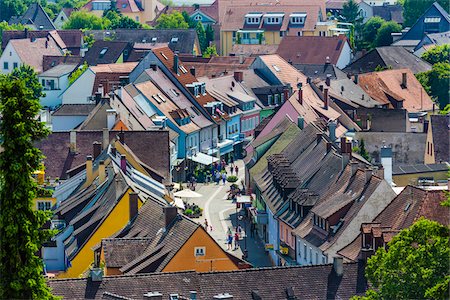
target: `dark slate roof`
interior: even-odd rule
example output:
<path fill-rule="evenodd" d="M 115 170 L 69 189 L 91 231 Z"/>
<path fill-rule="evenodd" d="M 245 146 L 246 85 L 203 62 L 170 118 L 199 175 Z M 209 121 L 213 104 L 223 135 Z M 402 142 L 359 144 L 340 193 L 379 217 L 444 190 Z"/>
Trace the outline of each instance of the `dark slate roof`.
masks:
<path fill-rule="evenodd" d="M 431 115 L 431 128 L 433 136 L 433 140 L 435 159 L 436 163 L 445 162 L 450 162 L 450 115 Z"/>
<path fill-rule="evenodd" d="M 374 72 L 377 66 L 386 67 L 390 66 L 394 69 L 408 68 L 415 74 L 431 70 L 431 65 L 416 56 L 402 47 L 394 46 L 388 46 L 384 47 L 379 47 L 369 52 L 346 67 L 342 70 L 347 73 L 358 74 L 372 72 Z"/>
<path fill-rule="evenodd" d="M 384 5 L 380 6 L 374 6 L 372 7 L 374 16 L 379 16 L 385 20 L 388 21 L 395 21 L 396 23 L 403 24 L 403 6 L 401 5 Z"/>
<path fill-rule="evenodd" d="M 63 56 L 50 56 L 44 55 L 43 58 L 43 71 L 46 71 L 55 67 L 62 64 L 73 65 L 77 65 L 77 66 L 82 62 L 83 58 L 80 56 L 71 56 L 67 55 Z"/>
<path fill-rule="evenodd" d="M 115 41 L 121 41 L 133 43 L 156 43 L 160 44 L 162 43 L 167 44 L 172 51 L 177 51 L 180 53 L 189 54 L 193 54 L 194 45 L 198 44 L 198 38 L 195 29 L 182 30 L 178 29 L 163 29 L 159 30 L 135 29 L 118 29 L 114 30 L 109 30 L 105 31 L 99 30 L 87 31 L 86 34 L 93 34 L 96 40 L 102 40 L 106 37 L 111 38 Z"/>
<path fill-rule="evenodd" d="M 43 152 L 45 157 L 44 161 L 46 176 L 53 178 L 57 178 L 66 179 L 66 171 L 73 168 L 84 164 L 87 155 L 93 155 L 93 141 L 102 142 L 103 138 L 103 131 L 78 131 L 76 134 L 76 153 L 71 154 L 69 150 L 70 140 L 70 132 L 53 132 L 45 139 L 34 144 Z M 169 132 L 166 130 L 148 130 L 146 131 L 125 131 L 124 134 L 125 143 L 142 162 L 156 171 L 167 179 L 169 178 L 169 167 L 170 163 L 169 152 Z M 109 137 L 110 141 L 118 137 L 119 131 L 110 131 Z"/>
<path fill-rule="evenodd" d="M 131 51 L 131 46 L 128 42 L 118 41 L 109 41 L 97 40 L 88 51 L 85 55 L 84 60 L 90 66 L 95 66 L 98 64 L 107 64 L 116 63 L 125 50 Z"/>
<path fill-rule="evenodd" d="M 397 166 L 393 166 L 393 172 L 392 170 L 393 175 L 397 175 L 412 174 L 428 172 L 441 172 L 446 171 L 450 168 L 449 167 L 446 163 L 440 163 L 436 164 L 421 164 L 411 165 Z"/>
<path fill-rule="evenodd" d="M 9 24 L 15 24 L 34 25 L 37 29 L 48 30 L 52 30 L 57 29 L 47 14 L 39 3 L 31 3 L 27 10 L 22 16 L 18 17 L 13 17 L 9 20 Z"/>
<path fill-rule="evenodd" d="M 324 81 L 329 75 L 332 80 L 346 77 L 346 75 L 334 65 L 330 64 L 294 64 L 294 67 L 308 77 L 314 79 L 318 78 Z"/>
<path fill-rule="evenodd" d="M 51 115 L 54 116 L 86 116 L 95 108 L 95 104 L 63 104 Z"/>
<path fill-rule="evenodd" d="M 48 283 L 55 295 L 70 299 L 103 299 L 110 295 L 132 299 L 142 299 L 144 294 L 151 292 L 161 292 L 165 300 L 171 293 L 189 299 L 190 291 L 197 291 L 197 299 L 212 299 L 215 295 L 226 293 L 232 295 L 234 299 L 240 300 L 257 299 L 276 299 L 280 300 L 287 299 L 289 294 L 293 294 L 298 299 L 348 299 L 355 295 L 360 295 L 365 292 L 367 285 L 364 275 L 364 268 L 361 263 L 344 264 L 342 277 L 337 275 L 331 264 L 305 267 L 294 266 L 286 267 L 263 268 L 224 272 L 198 273 L 193 272 L 157 273 L 141 275 L 104 277 L 101 282 L 94 282 L 89 279 L 78 279 L 50 280 Z"/>

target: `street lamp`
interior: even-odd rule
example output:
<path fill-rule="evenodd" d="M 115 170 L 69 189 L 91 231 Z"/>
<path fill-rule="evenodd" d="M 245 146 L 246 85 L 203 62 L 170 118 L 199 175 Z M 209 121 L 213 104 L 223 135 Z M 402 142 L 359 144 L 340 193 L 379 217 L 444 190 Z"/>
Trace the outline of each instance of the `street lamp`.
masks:
<path fill-rule="evenodd" d="M 244 230 L 245 234 L 244 239 L 244 249 L 242 258 L 245 259 L 247 259 L 248 255 L 247 244 L 247 230 L 246 221 L 244 217 L 245 216 L 240 215 L 238 218 L 241 222 L 243 219 L 244 226 Z"/>

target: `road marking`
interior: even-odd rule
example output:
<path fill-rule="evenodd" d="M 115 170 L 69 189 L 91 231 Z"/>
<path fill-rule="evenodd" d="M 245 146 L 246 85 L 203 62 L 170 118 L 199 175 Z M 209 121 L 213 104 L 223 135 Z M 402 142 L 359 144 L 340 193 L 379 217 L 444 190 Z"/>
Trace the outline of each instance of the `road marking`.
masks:
<path fill-rule="evenodd" d="M 210 217 L 209 210 L 209 206 L 211 202 L 223 188 L 225 186 L 221 185 L 223 186 L 218 186 L 218 188 L 208 199 L 205 204 L 204 213 L 205 213 L 205 217 L 206 219 L 211 221 L 212 223 L 212 219 Z"/>

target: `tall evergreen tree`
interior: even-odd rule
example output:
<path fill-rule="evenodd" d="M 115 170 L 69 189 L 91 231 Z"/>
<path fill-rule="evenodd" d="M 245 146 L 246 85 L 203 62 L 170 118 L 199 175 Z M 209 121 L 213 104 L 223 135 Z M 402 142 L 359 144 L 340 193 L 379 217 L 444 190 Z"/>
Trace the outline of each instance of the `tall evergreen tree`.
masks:
<path fill-rule="evenodd" d="M 30 175 L 40 166 L 42 157 L 41 152 L 33 146 L 34 142 L 45 137 L 48 133 L 43 124 L 36 117 L 40 108 L 39 98 L 35 96 L 37 91 L 43 91 L 37 80 L 35 72 L 31 75 L 35 78 L 24 81 L 22 77 L 29 72 L 19 72 L 14 74 L 0 76 L 0 113 L 2 117 L 0 124 L 0 146 L 3 150 L 0 155 L 0 299 L 49 299 L 53 298 L 43 276 L 43 262 L 37 255 L 43 242 L 49 239 L 51 232 L 41 228 L 50 218 L 48 213 L 32 210 L 32 204 L 36 194 L 36 184 Z"/>
<path fill-rule="evenodd" d="M 201 51 L 205 51 L 209 44 L 206 37 L 206 33 L 203 24 L 199 21 L 196 26 L 196 30 L 198 37 L 201 50 Z"/>

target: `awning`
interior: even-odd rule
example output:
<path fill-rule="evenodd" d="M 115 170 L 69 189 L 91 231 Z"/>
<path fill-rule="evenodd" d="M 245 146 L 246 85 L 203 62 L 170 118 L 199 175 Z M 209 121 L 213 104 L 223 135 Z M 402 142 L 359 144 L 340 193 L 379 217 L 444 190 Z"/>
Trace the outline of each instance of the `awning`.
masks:
<path fill-rule="evenodd" d="M 199 152 L 197 153 L 191 157 L 189 156 L 190 159 L 195 162 L 205 165 L 209 165 L 220 160 L 215 157 Z"/>

